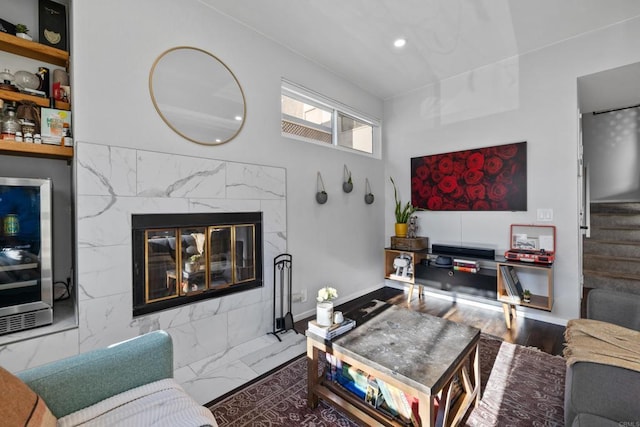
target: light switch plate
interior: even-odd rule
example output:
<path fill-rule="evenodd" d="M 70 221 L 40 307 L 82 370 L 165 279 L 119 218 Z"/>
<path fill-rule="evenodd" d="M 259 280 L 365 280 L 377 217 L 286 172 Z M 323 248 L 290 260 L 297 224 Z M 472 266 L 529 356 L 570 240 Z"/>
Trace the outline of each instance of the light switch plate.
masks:
<path fill-rule="evenodd" d="M 538 208 L 537 211 L 537 220 L 543 222 L 548 222 L 553 221 L 553 209 L 546 209 Z"/>

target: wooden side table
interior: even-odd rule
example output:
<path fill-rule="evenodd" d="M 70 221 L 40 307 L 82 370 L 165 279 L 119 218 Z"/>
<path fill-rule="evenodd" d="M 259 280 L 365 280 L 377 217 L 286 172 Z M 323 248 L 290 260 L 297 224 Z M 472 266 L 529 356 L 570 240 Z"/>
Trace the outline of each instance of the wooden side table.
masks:
<path fill-rule="evenodd" d="M 409 285 L 408 303 L 411 302 L 413 291 L 416 284 L 415 279 L 415 269 L 417 264 L 428 257 L 428 250 L 426 249 L 416 251 L 396 249 L 389 248 L 385 248 L 385 257 L 384 261 L 385 271 L 385 278 L 388 279 L 398 281 Z M 411 267 L 412 273 L 405 276 L 395 274 L 394 261 L 399 255 L 405 255 L 410 258 Z M 418 283 L 419 291 L 419 298 L 422 297 L 423 286 Z"/>

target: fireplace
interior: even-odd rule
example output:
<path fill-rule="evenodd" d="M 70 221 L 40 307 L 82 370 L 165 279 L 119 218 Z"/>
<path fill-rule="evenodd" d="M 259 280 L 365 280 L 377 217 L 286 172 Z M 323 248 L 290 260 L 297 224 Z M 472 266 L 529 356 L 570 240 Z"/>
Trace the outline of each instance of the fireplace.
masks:
<path fill-rule="evenodd" d="M 133 260 L 133 315 L 137 316 L 206 299 L 219 297 L 263 286 L 262 239 L 262 212 L 237 212 L 233 213 L 154 214 L 132 214 Z"/>

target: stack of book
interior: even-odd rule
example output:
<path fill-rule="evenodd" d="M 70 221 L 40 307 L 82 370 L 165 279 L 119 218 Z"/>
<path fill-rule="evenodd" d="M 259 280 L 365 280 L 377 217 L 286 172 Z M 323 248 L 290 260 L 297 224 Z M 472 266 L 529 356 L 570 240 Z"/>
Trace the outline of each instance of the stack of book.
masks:
<path fill-rule="evenodd" d="M 503 279 L 504 287 L 507 293 L 508 298 L 515 302 L 520 303 L 523 297 L 523 288 L 515 270 L 512 266 L 506 265 L 501 265 L 500 268 Z"/>
<path fill-rule="evenodd" d="M 479 261 L 462 259 L 453 259 L 453 266 L 454 270 L 462 271 L 472 273 L 477 273 L 480 269 L 480 265 Z"/>
<path fill-rule="evenodd" d="M 337 370 L 336 381 L 344 388 L 364 400 L 369 404 L 398 421 L 395 425 L 399 424 L 413 427 L 421 425 L 418 410 L 418 399 L 407 394 L 398 388 L 391 385 L 343 362 L 340 369 Z M 435 402 L 435 412 L 438 413 L 438 402 Z"/>
<path fill-rule="evenodd" d="M 345 318 L 343 322 L 334 324 L 330 326 L 323 326 L 318 324 L 316 320 L 312 320 L 308 322 L 308 330 L 312 333 L 326 339 L 330 340 L 356 327 L 356 323 L 354 319 Z"/>

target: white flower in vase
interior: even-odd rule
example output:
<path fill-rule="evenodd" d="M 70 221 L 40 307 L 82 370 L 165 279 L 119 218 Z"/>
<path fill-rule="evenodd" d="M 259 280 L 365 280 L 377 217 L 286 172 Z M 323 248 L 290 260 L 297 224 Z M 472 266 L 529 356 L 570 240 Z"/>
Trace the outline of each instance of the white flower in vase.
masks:
<path fill-rule="evenodd" d="M 333 322 L 333 305 L 332 300 L 338 297 L 337 289 L 328 286 L 323 288 L 318 291 L 317 300 L 317 311 L 316 315 L 318 323 L 323 326 L 330 326 Z"/>
<path fill-rule="evenodd" d="M 321 288 L 318 292 L 317 301 L 319 302 L 323 302 L 330 301 L 338 297 L 338 294 L 336 289 L 332 287 L 323 287 L 325 288 Z"/>

